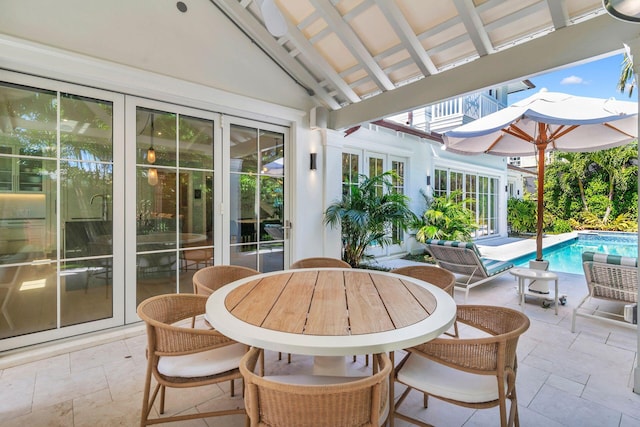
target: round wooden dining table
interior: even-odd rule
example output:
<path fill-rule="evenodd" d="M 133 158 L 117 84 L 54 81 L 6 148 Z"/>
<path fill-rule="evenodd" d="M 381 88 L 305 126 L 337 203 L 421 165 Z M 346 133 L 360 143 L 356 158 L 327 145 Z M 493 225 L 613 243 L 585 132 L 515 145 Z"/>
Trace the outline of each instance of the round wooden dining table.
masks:
<path fill-rule="evenodd" d="M 317 356 L 342 356 L 388 352 L 410 347 L 430 340 L 442 334 L 454 323 L 457 307 L 451 296 L 436 286 L 420 280 L 392 273 L 372 270 L 340 268 L 313 268 L 279 271 L 257 275 L 236 281 L 215 291 L 207 300 L 206 315 L 211 325 L 225 335 L 237 341 L 253 346 L 274 351 Z"/>

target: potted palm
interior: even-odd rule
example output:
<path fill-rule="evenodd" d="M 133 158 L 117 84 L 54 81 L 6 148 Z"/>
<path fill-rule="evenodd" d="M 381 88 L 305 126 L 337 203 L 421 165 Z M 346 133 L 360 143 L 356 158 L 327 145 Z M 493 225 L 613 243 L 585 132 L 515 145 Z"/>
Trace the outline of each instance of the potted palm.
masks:
<path fill-rule="evenodd" d="M 342 200 L 333 202 L 324 212 L 324 223 L 334 228 L 341 227 L 342 246 L 342 259 L 347 262 L 353 267 L 358 267 L 363 259 L 367 258 L 366 249 L 372 244 L 376 244 L 382 247 L 395 243 L 390 230 L 394 227 L 406 230 L 408 224 L 415 222 L 415 216 L 408 206 L 409 200 L 407 196 L 394 191 L 393 182 L 399 178 L 394 171 L 388 171 L 373 177 L 360 174 L 358 183 L 352 185 L 349 192 L 343 196 Z"/>

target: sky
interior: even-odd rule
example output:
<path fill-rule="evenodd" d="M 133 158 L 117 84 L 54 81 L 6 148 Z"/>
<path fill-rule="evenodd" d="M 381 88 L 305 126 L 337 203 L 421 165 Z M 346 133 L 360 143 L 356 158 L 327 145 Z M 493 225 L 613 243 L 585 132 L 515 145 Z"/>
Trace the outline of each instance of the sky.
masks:
<path fill-rule="evenodd" d="M 538 75 L 529 79 L 536 87 L 529 90 L 515 93 L 509 96 L 508 103 L 513 103 L 537 93 L 542 87 L 551 92 L 560 92 L 580 96 L 602 98 L 613 98 L 626 101 L 636 101 L 636 87 L 630 99 L 627 93 L 622 93 L 616 89 L 622 67 L 623 55 L 618 54 L 603 59 Z"/>

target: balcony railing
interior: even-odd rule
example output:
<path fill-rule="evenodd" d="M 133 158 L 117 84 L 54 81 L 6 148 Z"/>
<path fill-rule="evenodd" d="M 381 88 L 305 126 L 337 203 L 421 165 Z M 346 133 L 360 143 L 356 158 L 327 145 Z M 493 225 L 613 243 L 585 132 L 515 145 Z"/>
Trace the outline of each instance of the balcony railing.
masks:
<path fill-rule="evenodd" d="M 488 94 L 482 93 L 480 94 L 473 94 L 431 105 L 427 110 L 428 119 L 432 131 L 438 131 L 444 128 L 449 128 L 463 124 L 487 115 L 507 106 Z"/>

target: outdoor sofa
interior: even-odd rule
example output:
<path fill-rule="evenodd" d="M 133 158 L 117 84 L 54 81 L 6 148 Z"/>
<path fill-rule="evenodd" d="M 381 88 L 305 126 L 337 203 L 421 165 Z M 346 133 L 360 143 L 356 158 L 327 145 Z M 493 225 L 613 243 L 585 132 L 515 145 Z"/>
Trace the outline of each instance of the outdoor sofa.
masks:
<path fill-rule="evenodd" d="M 471 288 L 478 286 L 491 280 L 507 272 L 515 265 L 508 261 L 501 261 L 482 257 L 476 245 L 471 242 L 467 242 L 444 240 L 429 239 L 425 241 L 426 249 L 439 266 L 457 275 L 455 289 L 465 291 L 464 300 L 465 305 Z"/>

